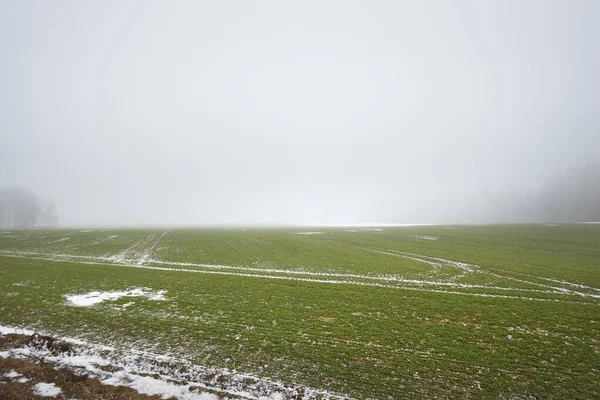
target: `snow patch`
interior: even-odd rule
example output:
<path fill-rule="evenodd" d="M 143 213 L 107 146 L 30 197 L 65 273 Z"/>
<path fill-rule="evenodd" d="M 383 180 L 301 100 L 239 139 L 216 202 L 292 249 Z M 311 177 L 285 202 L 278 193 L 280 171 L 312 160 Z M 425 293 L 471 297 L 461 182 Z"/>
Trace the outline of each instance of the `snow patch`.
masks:
<path fill-rule="evenodd" d="M 193 400 L 218 400 L 218 396 L 214 394 L 205 392 L 200 394 L 190 392 L 190 385 L 184 385 L 168 382 L 148 376 L 144 376 L 128 373 L 125 371 L 119 371 L 109 378 L 101 381 L 104 384 L 114 386 L 127 386 L 135 390 L 139 393 L 151 396 L 158 395 L 165 399 L 174 397 L 178 399 Z"/>
<path fill-rule="evenodd" d="M 53 397 L 58 395 L 63 391 L 53 383 L 39 383 L 34 386 L 34 394 L 39 396 L 46 397 Z"/>
<path fill-rule="evenodd" d="M 275 393 L 274 393 L 267 397 L 268 396 L 263 396 L 259 397 L 259 400 L 285 400 L 285 399 L 282 393 L 277 393 L 279 392 Z"/>
<path fill-rule="evenodd" d="M 6 378 L 15 378 L 20 377 L 23 375 L 13 370 L 12 370 L 9 372 L 4 374 L 3 376 Z"/>
<path fill-rule="evenodd" d="M 319 232 L 316 231 L 312 232 L 293 232 L 293 234 L 304 235 L 318 235 L 323 234 L 323 232 Z"/>
<path fill-rule="evenodd" d="M 419 239 L 428 240 L 437 240 L 440 238 L 437 236 L 429 236 L 419 235 L 415 235 L 415 238 Z"/>
<path fill-rule="evenodd" d="M 0 325 L 0 335 L 16 334 L 27 335 L 32 335 L 36 332 L 35 331 L 23 328 Z M 0 354 L 7 353 L 9 352 L 0 352 Z M 1 358 L 5 358 L 7 357 L 3 357 Z"/>
<path fill-rule="evenodd" d="M 150 300 L 155 300 L 159 301 L 166 300 L 164 296 L 166 290 L 152 291 L 146 288 L 134 288 L 126 291 L 103 292 L 95 291 L 80 295 L 65 295 L 68 302 L 75 306 L 83 306 L 81 307 L 91 306 L 108 300 L 113 301 L 123 297 L 145 297 Z"/>

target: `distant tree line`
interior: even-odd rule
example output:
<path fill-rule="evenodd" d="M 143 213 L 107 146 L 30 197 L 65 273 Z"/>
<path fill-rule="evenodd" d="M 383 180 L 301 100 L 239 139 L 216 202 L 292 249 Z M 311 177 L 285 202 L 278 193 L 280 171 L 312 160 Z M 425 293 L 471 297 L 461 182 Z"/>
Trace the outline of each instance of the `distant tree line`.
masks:
<path fill-rule="evenodd" d="M 536 190 L 532 191 L 519 193 L 507 191 L 488 193 L 484 196 L 484 205 L 480 210 L 483 217 L 481 222 L 555 222 L 559 223 L 580 222 L 600 222 L 600 163 L 591 163 L 573 168 L 555 176 L 547 181 Z"/>
<path fill-rule="evenodd" d="M 544 185 L 538 193 L 539 208 L 536 208 L 538 220 L 562 222 L 600 222 L 600 164 L 589 164 L 575 168 L 555 177 Z"/>
<path fill-rule="evenodd" d="M 51 198 L 46 201 L 42 201 L 41 197 L 34 193 L 22 187 L 0 189 L 0 228 L 7 229 L 13 228 L 22 229 L 38 227 L 56 227 L 58 222 L 58 217 L 55 203 Z"/>

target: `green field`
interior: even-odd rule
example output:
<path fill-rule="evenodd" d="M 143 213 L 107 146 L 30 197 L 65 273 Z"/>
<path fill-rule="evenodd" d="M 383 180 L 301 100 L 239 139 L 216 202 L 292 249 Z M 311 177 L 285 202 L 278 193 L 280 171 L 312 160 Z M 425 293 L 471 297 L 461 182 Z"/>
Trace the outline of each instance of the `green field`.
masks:
<path fill-rule="evenodd" d="M 0 232 L 0 325 L 25 327 L 105 344 L 130 347 L 180 357 L 204 366 L 238 371 L 296 386 L 305 386 L 354 398 L 400 399 L 427 398 L 554 398 L 559 399 L 600 398 L 600 224 L 575 224 L 569 225 L 430 226 L 370 228 L 340 228 L 93 230 L 36 230 Z M 127 291 L 133 287 L 164 292 L 164 302 L 142 297 L 123 297 L 82 308 L 68 302 L 66 296 L 94 292 Z"/>

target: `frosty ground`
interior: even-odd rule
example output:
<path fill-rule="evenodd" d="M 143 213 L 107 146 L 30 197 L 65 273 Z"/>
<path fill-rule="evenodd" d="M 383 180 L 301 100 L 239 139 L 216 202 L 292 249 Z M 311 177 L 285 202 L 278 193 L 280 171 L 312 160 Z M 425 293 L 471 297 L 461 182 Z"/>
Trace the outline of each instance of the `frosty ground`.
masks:
<path fill-rule="evenodd" d="M 566 225 L 432 226 L 395 227 L 186 230 L 69 230 L 0 232 L 0 321 L 2 334 L 17 333 L 27 336 L 35 331 L 73 345 L 72 352 L 47 356 L 48 347 L 16 346 L 0 353 L 2 357 L 38 361 L 41 356 L 58 366 L 73 366 L 106 384 L 117 384 L 162 397 L 191 398 L 203 396 L 254 398 L 430 398 L 443 397 L 500 398 L 539 397 L 584 398 L 599 397 L 600 333 L 600 226 L 591 224 Z M 61 387 L 31 385 L 32 393 L 52 394 Z M 5 370 L 4 381 L 27 378 Z"/>

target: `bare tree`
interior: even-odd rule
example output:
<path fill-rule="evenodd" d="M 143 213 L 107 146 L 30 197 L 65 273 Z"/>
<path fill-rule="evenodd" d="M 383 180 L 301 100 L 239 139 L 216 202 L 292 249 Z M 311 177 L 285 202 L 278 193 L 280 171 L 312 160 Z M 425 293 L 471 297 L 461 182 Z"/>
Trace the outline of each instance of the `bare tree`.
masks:
<path fill-rule="evenodd" d="M 17 188 L 10 188 L 0 189 L 0 226 L 3 228 L 18 228 L 23 229 L 28 228 L 32 228 L 39 225 L 41 214 L 41 200 L 38 195 L 24 188 L 19 187 Z"/>
<path fill-rule="evenodd" d="M 51 197 L 45 201 L 45 209 L 43 215 L 43 223 L 46 227 L 53 228 L 57 228 L 58 218 L 57 209 L 55 201 Z"/>

